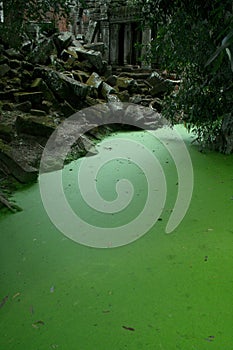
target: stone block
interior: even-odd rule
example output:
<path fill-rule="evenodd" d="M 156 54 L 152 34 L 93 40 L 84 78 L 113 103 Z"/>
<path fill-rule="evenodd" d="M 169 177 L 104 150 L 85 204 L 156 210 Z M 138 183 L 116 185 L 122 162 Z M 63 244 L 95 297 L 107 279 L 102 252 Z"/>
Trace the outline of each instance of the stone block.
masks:
<path fill-rule="evenodd" d="M 1 64 L 0 67 L 0 77 L 4 77 L 10 70 L 10 69 L 9 65 L 5 63 L 6 64 Z"/>
<path fill-rule="evenodd" d="M 16 129 L 18 134 L 27 134 L 37 136 L 41 136 L 47 138 L 52 134 L 55 129 L 57 125 L 55 123 L 52 118 L 45 116 L 44 116 L 21 115 L 17 117 L 16 122 Z"/>
<path fill-rule="evenodd" d="M 32 106 L 40 106 L 42 102 L 43 94 L 41 91 L 37 91 L 35 92 L 16 92 L 14 95 L 16 102 L 20 103 L 23 102 L 27 101 L 31 102 Z"/>
<path fill-rule="evenodd" d="M 14 123 L 10 122 L 11 121 L 6 121 L 2 120 L 0 124 L 0 138 L 8 142 L 11 141 L 14 136 Z"/>
<path fill-rule="evenodd" d="M 4 143 L 4 141 L 0 139 L 0 163 L 3 163 L 3 167 L 7 169 L 8 174 L 10 174 L 14 177 L 19 181 L 23 183 L 26 183 L 31 182 L 36 180 L 38 175 L 38 170 L 27 163 L 26 160 L 22 159 L 19 158 L 18 154 L 15 154 L 14 150 L 15 149 L 10 146 Z"/>
<path fill-rule="evenodd" d="M 86 82 L 86 84 L 95 88 L 99 91 L 103 83 L 103 80 L 102 79 L 97 73 L 93 72 Z"/>
<path fill-rule="evenodd" d="M 29 61 L 35 64 L 45 64 L 48 62 L 49 62 L 51 54 L 52 55 L 56 55 L 57 53 L 57 51 L 53 40 L 51 39 L 53 38 L 45 38 L 40 42 L 39 42 L 32 52 L 29 55 Z"/>
<path fill-rule="evenodd" d="M 24 58 L 22 54 L 18 51 L 12 48 L 5 50 L 5 54 L 11 59 L 17 59 L 22 60 Z"/>
<path fill-rule="evenodd" d="M 71 107 L 76 107 L 80 100 L 84 100 L 90 90 L 90 87 L 80 82 L 79 82 L 72 78 L 66 76 L 65 74 L 58 72 L 46 67 L 39 67 L 35 69 L 35 75 L 42 77 L 43 79 L 54 94 L 56 96 L 62 101 L 66 100 L 73 106 Z"/>
<path fill-rule="evenodd" d="M 66 49 L 71 45 L 73 37 L 72 33 L 68 32 L 60 32 L 60 33 L 54 36 L 54 42 L 56 46 L 59 53 L 60 53 L 65 49 Z"/>
<path fill-rule="evenodd" d="M 27 100 L 27 101 L 22 102 L 17 104 L 15 104 L 14 109 L 17 110 L 24 112 L 30 112 L 32 105 L 32 103 L 31 102 Z"/>
<path fill-rule="evenodd" d="M 116 90 L 111 86 L 104 82 L 103 81 L 101 92 L 102 96 L 106 99 L 108 98 L 106 97 L 110 94 L 116 94 Z"/>
<path fill-rule="evenodd" d="M 87 50 L 83 48 L 77 48 L 76 52 L 81 59 L 86 60 L 96 69 L 98 73 L 102 73 L 104 66 L 104 65 L 101 53 L 93 50 Z"/>

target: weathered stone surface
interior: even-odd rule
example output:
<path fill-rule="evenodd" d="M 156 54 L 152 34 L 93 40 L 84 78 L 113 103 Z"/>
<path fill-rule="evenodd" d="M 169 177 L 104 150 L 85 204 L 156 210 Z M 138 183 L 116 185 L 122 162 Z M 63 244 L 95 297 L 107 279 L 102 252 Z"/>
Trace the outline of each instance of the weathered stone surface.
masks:
<path fill-rule="evenodd" d="M 102 73 L 104 66 L 104 64 L 101 53 L 93 50 L 87 50 L 83 48 L 77 48 L 76 52 L 81 59 L 86 60 L 93 66 L 95 67 L 98 73 Z"/>
<path fill-rule="evenodd" d="M 30 113 L 31 115 L 36 116 L 46 116 L 46 112 L 44 110 L 32 109 L 31 108 Z"/>
<path fill-rule="evenodd" d="M 2 77 L 6 75 L 10 70 L 10 69 L 9 65 L 5 63 L 5 64 L 0 65 L 0 77 Z"/>
<path fill-rule="evenodd" d="M 73 74 L 75 80 L 80 81 L 82 83 L 87 83 L 85 82 L 89 79 L 90 75 L 89 73 L 82 71 L 72 70 L 72 74 Z"/>
<path fill-rule="evenodd" d="M 6 102 L 2 104 L 2 111 L 13 111 L 14 110 L 14 106 L 13 103 L 9 102 Z"/>
<path fill-rule="evenodd" d="M 9 64 L 10 68 L 15 69 L 22 67 L 21 66 L 21 61 L 14 59 L 13 60 L 9 60 Z"/>
<path fill-rule="evenodd" d="M 134 95 L 129 98 L 129 102 L 131 103 L 140 104 L 142 100 L 142 96 L 139 94 L 135 94 L 137 95 Z"/>
<path fill-rule="evenodd" d="M 63 101 L 66 100 L 74 107 L 78 106 L 87 95 L 90 90 L 90 87 L 69 77 L 62 73 L 58 72 L 46 67 L 39 67 L 35 69 L 35 74 L 42 77 L 53 93 Z"/>
<path fill-rule="evenodd" d="M 77 62 L 78 62 L 77 58 L 73 55 L 70 55 L 67 50 L 63 50 L 62 54 L 61 55 L 61 59 L 66 62 L 63 65 L 63 69 L 64 67 L 66 71 L 70 71 L 75 67 L 76 67 Z M 77 54 L 76 55 L 77 57 Z"/>
<path fill-rule="evenodd" d="M 72 42 L 70 46 L 75 47 L 83 47 L 82 43 L 82 39 L 78 39 L 78 36 L 76 40 L 73 36 L 73 38 Z"/>
<path fill-rule="evenodd" d="M 72 65 L 72 64 L 77 58 L 78 60 L 78 55 L 76 51 L 76 47 L 70 47 L 67 49 L 63 50 L 61 54 L 61 58 L 64 60 L 68 60 L 70 57 L 71 55 L 72 59 L 69 63 L 71 67 Z"/>
<path fill-rule="evenodd" d="M 107 97 L 107 102 L 112 103 L 120 103 L 121 101 L 117 95 L 113 94 L 109 94 Z"/>
<path fill-rule="evenodd" d="M 24 112 L 29 112 L 31 110 L 32 104 L 31 102 L 27 100 L 27 101 L 22 102 L 17 104 L 16 103 L 14 107 L 16 111 L 17 110 Z"/>
<path fill-rule="evenodd" d="M 35 64 L 41 63 L 39 64 L 45 64 L 50 60 L 50 56 L 52 55 L 56 55 L 57 53 L 57 51 L 54 42 L 51 38 L 42 38 L 44 39 L 40 42 L 38 44 L 30 54 L 29 57 L 30 62 L 31 62 Z"/>
<path fill-rule="evenodd" d="M 118 98 L 119 96 L 120 101 L 124 102 L 128 102 L 130 97 L 129 92 L 126 90 L 124 90 L 118 93 Z"/>
<path fill-rule="evenodd" d="M 12 89 L 10 90 L 4 91 L 0 91 L 0 100 L 9 100 L 14 99 L 14 94 L 18 92 L 18 89 Z"/>
<path fill-rule="evenodd" d="M 102 56 L 103 55 L 105 50 L 105 46 L 103 42 L 93 42 L 95 43 L 90 43 L 83 45 L 84 48 L 88 50 L 92 50 L 101 52 Z"/>
<path fill-rule="evenodd" d="M 117 85 L 117 76 L 115 75 L 110 75 L 105 81 L 105 82 L 113 87 Z"/>
<path fill-rule="evenodd" d="M 12 79 L 10 80 L 17 78 L 19 75 L 18 71 L 16 70 L 18 69 L 10 69 L 8 73 L 7 74 L 8 77 Z"/>
<path fill-rule="evenodd" d="M 32 106 L 36 106 L 41 105 L 43 96 L 43 93 L 39 91 L 35 91 L 37 92 L 16 92 L 14 95 L 16 102 L 21 103 L 21 102 L 30 101 L 32 105 Z"/>
<path fill-rule="evenodd" d="M 6 64 L 4 63 L 9 64 L 9 59 L 5 56 L 1 54 L 0 57 L 0 64 Z"/>
<path fill-rule="evenodd" d="M 104 82 L 103 81 L 101 92 L 102 96 L 106 99 L 109 94 L 115 94 L 116 92 L 116 90 L 112 87 L 106 83 Z"/>
<path fill-rule="evenodd" d="M 150 91 L 150 93 L 153 97 L 162 93 L 169 92 L 174 88 L 175 84 L 179 83 L 181 81 L 173 81 L 169 79 L 165 79 L 157 72 L 153 72 L 149 78 L 148 77 L 147 81 L 151 86 L 152 87 Z"/>
<path fill-rule="evenodd" d="M 95 21 L 90 20 L 88 26 L 86 33 L 84 37 L 85 42 L 90 43 L 92 43 L 94 40 L 96 34 L 97 28 L 97 22 Z"/>
<path fill-rule="evenodd" d="M 22 69 L 24 69 L 28 71 L 33 71 L 34 67 L 35 66 L 31 63 L 26 61 L 21 61 L 21 65 Z"/>
<path fill-rule="evenodd" d="M 55 147 L 59 155 L 65 143 L 73 142 L 71 154 L 68 154 L 67 161 L 78 155 L 85 155 L 90 150 L 90 154 L 95 154 L 94 145 L 90 135 L 100 138 L 100 131 L 96 129 L 96 125 L 107 121 L 112 127 L 118 117 L 119 119 L 118 129 L 120 123 L 124 122 L 125 102 L 134 100 L 141 104 L 145 103 L 149 104 L 151 97 L 146 101 L 145 97 L 152 86 L 148 81 L 145 85 L 143 79 L 149 75 L 141 71 L 134 74 L 133 67 L 128 74 L 123 68 L 113 68 L 120 76 L 113 75 L 111 65 L 106 71 L 106 64 L 103 60 L 101 53 L 104 53 L 104 44 L 96 42 L 87 44 L 83 47 L 79 41 L 75 40 L 71 33 L 56 34 L 54 40 L 42 40 L 34 51 L 33 62 L 49 64 L 51 55 L 59 51 L 59 56 L 53 59 L 52 66 L 57 68 L 50 68 L 43 66 L 36 66 L 15 57 L 6 56 L 3 49 L 3 61 L 0 60 L 0 65 L 6 64 L 10 69 L 0 80 L 0 98 L 6 99 L 1 104 L 3 114 L 17 117 L 16 122 L 11 125 L 0 125 L 0 135 L 10 144 L 18 138 L 22 140 L 13 146 L 27 155 L 22 163 L 24 167 L 28 165 L 37 168 L 39 158 L 32 159 L 32 153 L 36 153 L 36 147 L 41 151 L 47 140 L 62 120 L 69 121 L 69 117 L 80 112 L 80 116 L 72 127 L 71 133 L 67 135 L 67 129 L 64 129 L 56 140 Z M 125 117 L 140 123 L 146 127 L 154 128 L 157 123 L 149 116 L 145 117 L 140 109 L 135 113 L 135 108 L 127 109 Z M 25 138 L 33 137 L 39 143 L 34 149 L 24 143 Z M 92 124 L 93 130 L 76 140 L 77 130 L 79 134 Z M 135 93 L 139 94 L 142 90 L 141 86 L 146 90 L 143 96 L 135 97 Z M 51 153 L 51 164 L 53 164 L 53 153 Z M 19 110 L 28 113 L 27 115 L 19 112 Z M 16 153 L 16 149 L 13 156 L 17 158 Z M 54 42 L 57 49 L 54 51 Z M 9 110 L 4 111 L 4 106 Z M 88 106 L 93 108 L 84 109 Z M 45 45 L 48 45 L 48 52 Z M 17 176 L 22 179 L 22 175 Z"/>
<path fill-rule="evenodd" d="M 54 36 L 54 41 L 57 48 L 58 52 L 62 52 L 63 50 L 68 48 L 71 45 L 72 41 L 73 38 L 72 33 L 68 32 L 60 32 L 60 33 Z"/>
<path fill-rule="evenodd" d="M 5 50 L 5 54 L 10 58 L 13 59 L 17 59 L 21 60 L 23 59 L 23 55 L 18 51 L 12 48 Z"/>
<path fill-rule="evenodd" d="M 1 120 L 0 125 L 0 138 L 8 142 L 12 140 L 14 136 L 14 123 L 8 120 L 4 121 L 5 120 Z"/>
<path fill-rule="evenodd" d="M 41 91 L 43 92 L 43 96 L 46 100 L 51 102 L 56 105 L 57 103 L 57 101 L 53 93 L 49 88 L 48 86 L 42 78 L 36 78 L 31 85 L 32 90 Z"/>
<path fill-rule="evenodd" d="M 16 122 L 16 129 L 18 134 L 27 134 L 37 136 L 42 136 L 47 138 L 50 136 L 57 126 L 53 120 L 53 119 L 46 116 L 37 116 L 27 115 L 21 116 L 21 115 L 17 117 Z"/>
<path fill-rule="evenodd" d="M 89 60 L 85 60 L 81 62 L 77 60 L 75 60 L 72 66 L 73 69 L 80 70 L 87 73 L 93 71 L 93 65 L 89 62 L 87 61 Z"/>
<path fill-rule="evenodd" d="M 74 60 L 77 59 L 78 59 L 78 54 L 77 52 L 78 48 L 82 48 L 79 46 L 80 47 L 73 46 L 69 46 L 68 48 L 62 51 L 62 53 L 66 53 L 68 57 L 67 57 L 68 59 L 70 55 Z"/>
<path fill-rule="evenodd" d="M 106 100 L 99 98 L 95 98 L 88 96 L 86 98 L 87 106 L 91 106 L 99 104 L 105 104 L 106 102 Z"/>
<path fill-rule="evenodd" d="M 19 79 L 17 75 L 16 77 L 11 79 L 10 82 L 12 86 L 12 87 L 16 88 L 21 89 L 22 82 L 20 78 Z"/>
<path fill-rule="evenodd" d="M 14 154 L 14 149 L 10 146 L 6 144 L 0 139 L 0 163 L 3 163 L 4 168 L 6 168 L 8 173 L 15 177 L 17 180 L 23 183 L 27 183 L 37 180 L 38 170 L 30 165 L 24 160 L 20 159 L 17 154 Z"/>
<path fill-rule="evenodd" d="M 60 109 L 64 117 L 67 118 L 74 114 L 76 112 L 76 108 L 75 110 L 66 100 L 64 103 L 60 104 Z"/>
<path fill-rule="evenodd" d="M 98 124 L 101 125 L 102 121 L 107 119 L 111 117 L 111 111 L 108 105 L 104 103 L 105 104 L 101 103 L 98 104 L 93 106 L 91 109 L 87 109 L 83 110 L 83 116 L 86 121 L 87 121 L 88 125 L 91 124 L 96 124 L 95 127 Z"/>
<path fill-rule="evenodd" d="M 126 108 L 124 118 L 126 118 L 127 122 L 128 120 L 132 120 L 132 125 L 134 125 L 134 123 L 140 122 L 143 128 L 143 123 L 145 118 L 144 115 L 144 109 L 140 108 L 140 106 L 137 106 L 129 104 L 130 105 Z"/>
<path fill-rule="evenodd" d="M 21 73 L 21 88 L 26 90 L 27 89 L 30 87 L 32 78 L 32 73 L 26 70 L 23 70 Z"/>
<path fill-rule="evenodd" d="M 43 109 L 48 115 L 53 106 L 56 107 L 52 102 L 45 100 L 43 100 L 41 106 L 42 110 Z"/>
<path fill-rule="evenodd" d="M 125 77 L 119 77 L 118 76 L 116 85 L 119 90 L 128 90 L 130 93 L 137 92 L 138 89 L 137 82 L 133 79 Z"/>
<path fill-rule="evenodd" d="M 93 72 L 86 82 L 86 84 L 95 88 L 99 91 L 103 83 L 103 80 L 102 79 L 97 73 Z"/>
<path fill-rule="evenodd" d="M 86 135 L 81 135 L 77 142 L 77 144 L 82 155 L 88 156 L 97 154 L 98 152 L 95 147 L 95 146 L 94 142 L 89 139 Z"/>

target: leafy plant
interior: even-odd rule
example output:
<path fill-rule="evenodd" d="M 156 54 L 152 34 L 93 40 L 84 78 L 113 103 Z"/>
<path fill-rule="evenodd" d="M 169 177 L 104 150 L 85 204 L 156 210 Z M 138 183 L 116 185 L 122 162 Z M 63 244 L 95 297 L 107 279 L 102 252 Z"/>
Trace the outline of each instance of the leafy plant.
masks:
<path fill-rule="evenodd" d="M 210 145 L 216 145 L 222 130 L 222 124 L 225 118 L 233 109 L 233 85 L 232 81 L 233 63 L 233 14 L 232 1 L 228 0 L 223 3 L 219 0 L 208 0 L 204 2 L 197 0 L 190 2 L 182 0 L 175 0 L 171 2 L 164 0 L 132 0 L 139 8 L 143 14 L 145 23 L 149 23 L 154 34 L 150 47 L 149 59 L 157 64 L 161 70 L 174 71 L 180 75 L 182 82 L 178 92 L 166 97 L 163 104 L 163 114 L 173 122 L 183 121 L 188 129 L 194 131 L 201 142 Z"/>

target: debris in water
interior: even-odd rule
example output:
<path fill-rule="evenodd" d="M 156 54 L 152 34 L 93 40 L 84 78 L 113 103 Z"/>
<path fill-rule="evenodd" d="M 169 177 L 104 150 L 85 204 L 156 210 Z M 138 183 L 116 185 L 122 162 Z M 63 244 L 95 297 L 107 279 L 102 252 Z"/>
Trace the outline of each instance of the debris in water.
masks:
<path fill-rule="evenodd" d="M 30 312 L 32 316 L 34 313 L 34 309 L 32 305 L 30 307 Z"/>
<path fill-rule="evenodd" d="M 17 293 L 13 295 L 12 299 L 14 299 L 19 296 L 20 296 L 20 292 L 17 292 Z"/>
<path fill-rule="evenodd" d="M 35 329 L 39 328 L 40 325 L 45 325 L 44 321 L 40 320 L 37 321 L 36 320 L 33 324 L 32 322 L 32 327 L 37 328 Z"/>
<path fill-rule="evenodd" d="M 2 308 L 7 301 L 9 297 L 7 296 L 5 296 L 0 303 L 0 308 Z"/>
<path fill-rule="evenodd" d="M 205 339 L 205 340 L 210 342 L 214 340 L 215 338 L 215 336 L 211 335 L 206 338 Z"/>
<path fill-rule="evenodd" d="M 136 330 L 132 327 L 122 326 L 122 328 L 126 329 L 124 330 L 134 331 Z"/>

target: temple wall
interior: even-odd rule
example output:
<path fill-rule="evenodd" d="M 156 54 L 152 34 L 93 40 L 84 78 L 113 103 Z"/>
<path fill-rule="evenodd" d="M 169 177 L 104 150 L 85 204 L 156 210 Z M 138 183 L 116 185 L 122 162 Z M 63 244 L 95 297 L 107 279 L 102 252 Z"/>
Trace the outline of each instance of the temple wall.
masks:
<path fill-rule="evenodd" d="M 144 44 L 148 44 L 150 41 L 150 30 L 146 28 L 142 30 L 140 27 L 140 22 L 139 15 L 126 5 L 126 1 L 116 0 L 87 0 L 85 9 L 78 10 L 81 16 L 78 20 L 77 29 L 77 33 L 82 33 L 84 36 L 87 42 L 95 42 L 102 41 L 105 45 L 104 59 L 112 65 L 145 64 L 140 62 L 141 55 L 143 54 L 143 49 L 139 52 L 140 50 L 135 48 L 135 43 Z"/>

